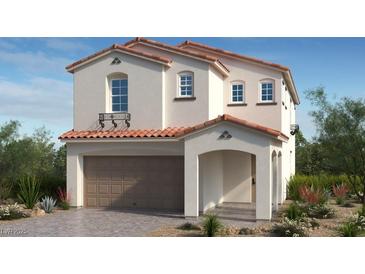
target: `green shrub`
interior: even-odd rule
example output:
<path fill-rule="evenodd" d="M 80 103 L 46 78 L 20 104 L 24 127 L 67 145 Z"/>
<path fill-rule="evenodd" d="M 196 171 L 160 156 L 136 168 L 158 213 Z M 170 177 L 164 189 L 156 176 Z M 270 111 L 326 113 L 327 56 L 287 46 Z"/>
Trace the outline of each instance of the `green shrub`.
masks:
<path fill-rule="evenodd" d="M 201 228 L 199 226 L 189 222 L 187 222 L 177 227 L 178 229 L 185 230 L 201 230 Z"/>
<path fill-rule="evenodd" d="M 55 201 L 52 197 L 46 196 L 42 199 L 41 204 L 41 208 L 47 213 L 51 213 L 53 210 L 56 204 L 56 199 Z"/>
<path fill-rule="evenodd" d="M 29 215 L 25 213 L 19 205 L 15 203 L 16 204 L 10 205 L 0 206 L 0 220 L 6 220 L 17 219 L 27 217 L 29 217 Z"/>
<path fill-rule="evenodd" d="M 334 210 L 325 204 L 319 204 L 315 205 L 310 205 L 306 207 L 306 212 L 308 216 L 313 218 L 324 219 L 332 218 L 336 215 L 335 214 Z"/>
<path fill-rule="evenodd" d="M 287 218 L 291 220 L 296 220 L 302 218 L 304 214 L 303 208 L 300 206 L 298 202 L 292 202 L 285 211 L 285 213 L 284 213 Z"/>
<path fill-rule="evenodd" d="M 362 205 L 362 206 L 358 212 L 359 217 L 360 216 L 364 216 L 365 218 L 365 205 Z"/>
<path fill-rule="evenodd" d="M 340 226 L 339 231 L 341 236 L 346 237 L 355 237 L 357 236 L 359 232 L 357 226 L 352 222 L 347 222 Z"/>
<path fill-rule="evenodd" d="M 21 202 L 24 203 L 26 208 L 32 209 L 38 201 L 41 195 L 40 192 L 40 184 L 36 177 L 32 176 L 25 176 L 21 177 L 18 184 L 19 188 L 19 190 L 18 197 Z"/>
<path fill-rule="evenodd" d="M 301 186 L 305 185 L 314 189 L 315 190 L 321 190 L 327 193 L 332 193 L 333 186 L 338 186 L 343 185 L 347 187 L 349 191 L 349 194 L 353 194 L 352 187 L 348 179 L 345 175 L 327 175 L 325 174 L 308 176 L 297 174 L 299 175 L 292 176 L 289 181 L 287 188 L 288 197 L 293 200 L 300 200 L 299 189 Z M 361 186 L 361 181 L 358 177 L 357 183 Z"/>
<path fill-rule="evenodd" d="M 300 220 L 291 220 L 288 218 L 284 217 L 284 219 L 279 223 L 274 224 L 272 229 L 272 233 L 280 237 L 303 237 L 308 236 L 308 225 L 307 223 Z"/>
<path fill-rule="evenodd" d="M 207 215 L 206 215 L 204 220 L 203 223 L 203 230 L 205 235 L 209 237 L 213 237 L 216 236 L 220 229 L 224 227 L 218 218 L 217 215 L 213 214 L 209 214 Z"/>
<path fill-rule="evenodd" d="M 346 223 L 345 223 L 339 227 L 339 231 L 341 236 L 348 237 L 355 237 L 360 235 L 364 233 L 365 231 L 365 216 L 363 216 L 359 214 L 355 214 L 355 215 L 349 218 Z"/>
<path fill-rule="evenodd" d="M 57 197 L 58 191 L 59 188 L 64 189 L 66 188 L 66 181 L 65 179 L 61 177 L 53 176 L 47 175 L 49 176 L 44 176 L 41 178 L 40 179 L 40 192 L 44 194 L 45 195 L 53 197 Z"/>

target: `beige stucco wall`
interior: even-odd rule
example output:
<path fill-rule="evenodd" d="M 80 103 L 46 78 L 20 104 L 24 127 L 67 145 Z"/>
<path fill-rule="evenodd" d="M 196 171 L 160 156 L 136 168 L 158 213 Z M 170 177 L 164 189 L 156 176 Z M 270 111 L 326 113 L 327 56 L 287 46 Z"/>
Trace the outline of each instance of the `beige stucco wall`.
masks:
<path fill-rule="evenodd" d="M 222 101 L 223 103 L 224 89 L 224 79 L 222 75 L 218 72 L 211 66 L 209 68 L 209 88 L 208 86 L 209 95 L 208 93 L 209 99 L 209 119 L 213 119 L 217 117 L 218 115 L 222 115 L 224 113 L 223 106 Z"/>
<path fill-rule="evenodd" d="M 210 118 L 209 108 L 210 104 L 216 98 L 210 98 L 208 93 L 209 89 L 210 77 L 214 78 L 212 82 L 217 83 L 216 76 L 210 71 L 209 64 L 205 62 L 169 52 L 161 50 L 140 44 L 138 44 L 132 48 L 173 59 L 172 66 L 165 71 L 165 108 L 166 112 L 165 117 L 165 127 L 190 126 L 209 120 Z M 181 101 L 174 100 L 178 94 L 178 73 L 188 71 L 193 73 L 194 80 L 193 89 L 193 93 L 197 100 Z M 218 90 L 215 86 L 213 89 Z M 215 109 L 215 114 L 218 112 Z"/>
<path fill-rule="evenodd" d="M 129 156 L 168 155 L 184 155 L 184 142 L 109 142 L 102 141 L 96 142 L 92 142 L 71 142 L 67 143 L 67 189 L 71 196 L 71 206 L 83 206 L 83 157 L 86 156 Z"/>
<path fill-rule="evenodd" d="M 207 210 L 223 202 L 223 183 L 224 179 L 222 151 L 217 151 L 215 152 L 208 153 L 199 156 L 199 211 L 205 212 Z"/>
<path fill-rule="evenodd" d="M 224 179 L 223 188 L 224 202 L 232 202 L 251 203 L 252 199 L 252 186 L 251 163 L 251 154 L 239 152 L 240 151 L 223 151 L 223 155 Z"/>
<path fill-rule="evenodd" d="M 110 92 L 108 85 L 107 76 L 116 73 L 128 74 L 128 110 L 132 115 L 131 128 L 161 128 L 163 120 L 163 99 L 162 95 L 163 83 L 163 65 L 136 57 L 116 52 L 114 52 L 76 70 L 74 74 L 74 129 L 78 130 L 95 129 L 99 127 L 98 122 L 98 113 L 107 112 L 111 112 L 110 103 Z M 117 65 L 111 65 L 112 60 L 118 56 L 122 62 Z M 105 128 L 110 128 L 112 123 L 108 123 Z"/>
<path fill-rule="evenodd" d="M 252 194 L 251 181 L 252 177 L 251 170 L 251 154 L 240 151 L 230 151 L 224 150 L 222 151 L 215 151 L 200 155 L 199 156 L 199 212 L 203 212 L 223 202 L 251 203 L 252 199 L 251 194 Z"/>

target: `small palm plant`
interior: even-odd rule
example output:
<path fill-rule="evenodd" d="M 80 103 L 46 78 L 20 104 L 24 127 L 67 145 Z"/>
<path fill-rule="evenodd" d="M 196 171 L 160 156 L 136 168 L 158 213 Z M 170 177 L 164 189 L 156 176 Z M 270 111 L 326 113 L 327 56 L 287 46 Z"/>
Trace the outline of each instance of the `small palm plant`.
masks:
<path fill-rule="evenodd" d="M 223 226 L 219 219 L 218 219 L 217 215 L 213 214 L 209 214 L 205 216 L 205 218 L 203 222 L 203 230 L 206 236 L 211 237 L 217 236 L 216 235 Z"/>
<path fill-rule="evenodd" d="M 46 196 L 42 199 L 41 204 L 41 208 L 47 213 L 51 213 L 53 210 L 56 204 L 56 200 L 51 197 L 47 196 Z"/>
<path fill-rule="evenodd" d="M 38 179 L 34 176 L 24 176 L 19 179 L 19 192 L 17 196 L 22 203 L 24 203 L 25 207 L 29 209 L 32 209 L 38 201 L 41 195 L 40 192 L 40 183 Z"/>

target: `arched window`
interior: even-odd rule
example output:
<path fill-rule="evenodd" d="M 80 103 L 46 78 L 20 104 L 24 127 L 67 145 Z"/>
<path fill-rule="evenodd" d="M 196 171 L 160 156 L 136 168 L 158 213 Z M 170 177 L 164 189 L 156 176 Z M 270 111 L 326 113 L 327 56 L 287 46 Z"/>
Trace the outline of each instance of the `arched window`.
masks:
<path fill-rule="evenodd" d="M 269 103 L 274 102 L 274 81 L 270 79 L 260 80 L 259 90 L 260 88 L 260 99 L 259 97 L 260 102 L 265 103 Z"/>
<path fill-rule="evenodd" d="M 192 72 L 182 72 L 178 74 L 178 96 L 181 97 L 193 97 L 193 81 L 194 81 Z"/>
<path fill-rule="evenodd" d="M 108 77 L 109 81 L 111 109 L 112 112 L 128 112 L 128 78 L 126 74 L 120 73 L 117 73 L 113 74 Z"/>
<path fill-rule="evenodd" d="M 240 81 L 236 81 L 231 83 L 231 103 L 244 103 L 245 99 L 245 87 L 244 82 Z"/>

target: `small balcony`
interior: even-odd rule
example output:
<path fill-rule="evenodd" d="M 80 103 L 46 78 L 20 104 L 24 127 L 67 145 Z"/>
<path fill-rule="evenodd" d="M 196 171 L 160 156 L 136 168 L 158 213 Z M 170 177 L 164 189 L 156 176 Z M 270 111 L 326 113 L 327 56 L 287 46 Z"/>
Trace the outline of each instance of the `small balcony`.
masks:
<path fill-rule="evenodd" d="M 122 121 L 122 123 L 124 122 L 128 129 L 130 126 L 131 114 L 126 112 L 114 112 L 112 113 L 99 113 L 99 123 L 102 128 L 106 127 L 105 126 L 105 122 L 109 121 L 113 124 L 114 128 L 117 128 L 118 124 L 117 121 Z"/>

